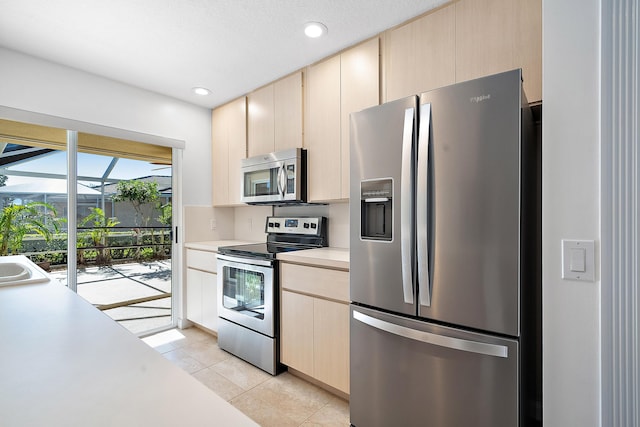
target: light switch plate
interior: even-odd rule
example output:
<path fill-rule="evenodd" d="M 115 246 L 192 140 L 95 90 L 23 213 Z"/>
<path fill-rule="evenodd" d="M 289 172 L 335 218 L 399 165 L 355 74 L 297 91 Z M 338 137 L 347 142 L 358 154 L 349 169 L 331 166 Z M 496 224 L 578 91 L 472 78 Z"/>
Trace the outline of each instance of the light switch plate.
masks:
<path fill-rule="evenodd" d="M 595 245 L 593 240 L 572 240 L 562 239 L 562 279 L 586 281 L 595 281 L 595 258 L 594 247 Z"/>

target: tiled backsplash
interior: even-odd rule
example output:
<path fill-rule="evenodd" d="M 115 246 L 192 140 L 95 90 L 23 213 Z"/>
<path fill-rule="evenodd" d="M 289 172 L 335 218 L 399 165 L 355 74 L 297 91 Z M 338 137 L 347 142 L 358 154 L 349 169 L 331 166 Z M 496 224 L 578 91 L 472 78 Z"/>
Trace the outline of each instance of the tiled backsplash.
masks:
<path fill-rule="evenodd" d="M 276 216 L 324 216 L 328 218 L 328 240 L 329 246 L 334 247 L 349 248 L 349 202 L 337 203 L 326 205 L 319 205 L 297 206 L 276 207 L 274 210 Z"/>
<path fill-rule="evenodd" d="M 184 206 L 183 213 L 184 232 L 183 233 L 183 242 L 190 242 L 234 239 L 234 212 L 233 208 L 215 208 L 208 206 L 192 206 Z"/>
<path fill-rule="evenodd" d="M 266 217 L 270 215 L 283 216 L 326 216 L 328 220 L 329 245 L 333 247 L 349 248 L 349 202 L 326 205 L 294 206 L 281 207 L 259 206 L 245 206 L 233 208 L 216 208 L 205 206 L 184 206 L 184 241 L 189 242 L 232 239 L 251 241 L 266 241 L 264 229 Z"/>

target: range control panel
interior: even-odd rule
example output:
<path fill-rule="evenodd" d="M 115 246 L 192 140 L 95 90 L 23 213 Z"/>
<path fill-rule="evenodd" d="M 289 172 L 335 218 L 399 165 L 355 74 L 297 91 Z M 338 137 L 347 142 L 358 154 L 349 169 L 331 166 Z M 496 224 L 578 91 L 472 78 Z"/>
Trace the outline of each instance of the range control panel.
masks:
<path fill-rule="evenodd" d="M 296 234 L 317 236 L 321 235 L 323 224 L 323 217 L 267 217 L 266 221 L 265 232 L 268 233 L 279 233 Z"/>

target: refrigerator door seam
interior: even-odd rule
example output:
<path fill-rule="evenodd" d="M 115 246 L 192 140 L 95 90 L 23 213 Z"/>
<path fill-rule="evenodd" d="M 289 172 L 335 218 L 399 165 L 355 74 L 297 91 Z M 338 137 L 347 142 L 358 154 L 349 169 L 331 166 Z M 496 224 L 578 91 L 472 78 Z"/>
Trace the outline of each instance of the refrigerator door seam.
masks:
<path fill-rule="evenodd" d="M 468 352 L 476 353 L 495 357 L 508 358 L 508 348 L 505 346 L 480 342 L 445 336 L 418 330 L 387 322 L 364 314 L 354 310 L 353 313 L 353 318 L 363 323 L 380 330 L 406 338 L 442 347 Z"/>

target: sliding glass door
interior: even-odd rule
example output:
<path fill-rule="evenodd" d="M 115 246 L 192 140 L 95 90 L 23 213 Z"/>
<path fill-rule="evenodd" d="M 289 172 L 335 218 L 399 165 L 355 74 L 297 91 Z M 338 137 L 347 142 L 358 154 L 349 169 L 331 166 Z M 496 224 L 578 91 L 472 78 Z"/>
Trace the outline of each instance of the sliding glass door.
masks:
<path fill-rule="evenodd" d="M 172 255 L 171 251 L 172 209 L 172 170 L 170 162 L 158 163 L 128 158 L 107 156 L 79 152 L 78 157 L 78 188 L 89 189 L 95 193 L 95 200 L 91 201 L 78 197 L 76 205 L 78 222 L 77 227 L 77 288 L 79 294 L 134 333 L 139 334 L 165 327 L 172 326 Z"/>
<path fill-rule="evenodd" d="M 48 240 L 32 231 L 26 234 L 23 246 L 12 248 L 11 253 L 21 253 L 40 263 L 60 283 L 69 287 L 132 332 L 139 335 L 176 325 L 173 313 L 172 258 L 172 152 L 170 148 L 130 141 L 0 120 L 0 141 L 3 145 L 0 181 L 4 178 L 4 186 L 0 187 L 0 202 L 3 208 L 37 203 L 52 237 Z"/>

